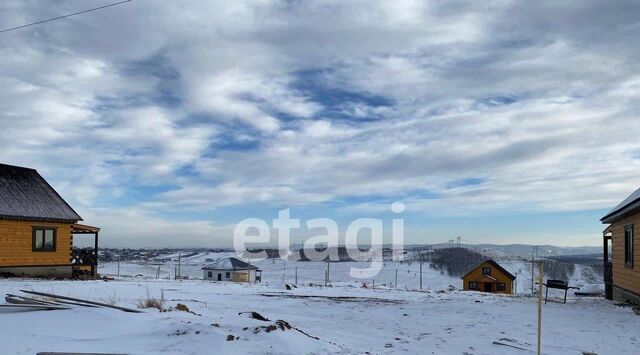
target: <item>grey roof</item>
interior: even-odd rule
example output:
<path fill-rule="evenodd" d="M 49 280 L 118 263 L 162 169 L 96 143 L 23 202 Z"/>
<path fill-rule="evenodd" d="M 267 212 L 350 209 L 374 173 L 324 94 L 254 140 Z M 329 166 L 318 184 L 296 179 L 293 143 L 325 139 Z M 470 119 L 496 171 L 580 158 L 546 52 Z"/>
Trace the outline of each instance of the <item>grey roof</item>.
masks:
<path fill-rule="evenodd" d="M 70 223 L 75 223 L 82 219 L 41 176 L 35 169 L 0 164 L 0 220 L 15 220 L 44 221 Z"/>
<path fill-rule="evenodd" d="M 609 212 L 600 220 L 604 223 L 612 223 L 621 217 L 622 217 L 633 210 L 636 210 L 640 205 L 640 189 L 638 189 Z"/>
<path fill-rule="evenodd" d="M 242 270 L 259 269 L 255 266 L 247 263 L 241 260 L 234 257 L 224 258 L 218 259 L 212 263 L 205 266 L 201 270 L 227 270 L 231 271 L 238 270 Z"/>

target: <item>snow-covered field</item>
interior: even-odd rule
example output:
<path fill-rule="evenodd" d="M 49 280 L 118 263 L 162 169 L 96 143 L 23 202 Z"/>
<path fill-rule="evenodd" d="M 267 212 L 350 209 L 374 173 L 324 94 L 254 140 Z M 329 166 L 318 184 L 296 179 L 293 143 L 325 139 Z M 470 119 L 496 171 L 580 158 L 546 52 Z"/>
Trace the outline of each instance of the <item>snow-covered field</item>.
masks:
<path fill-rule="evenodd" d="M 363 274 L 360 270 L 370 265 L 365 262 L 332 262 L 329 266 L 329 278 L 332 285 L 347 285 L 360 286 L 363 282 L 369 285 L 396 287 L 396 270 L 397 272 L 397 288 L 408 289 L 420 289 L 420 264 L 416 262 L 393 262 L 387 261 L 383 263 L 382 270 L 374 277 L 364 279 L 352 276 L 350 272 L 354 268 L 356 276 Z M 280 259 L 268 259 L 252 263 L 261 269 L 263 283 L 282 285 L 286 283 L 309 284 L 324 284 L 327 263 L 321 262 L 284 261 Z M 119 275 L 133 277 L 148 278 L 173 279 L 178 265 L 176 261 L 159 263 L 121 263 Z M 496 260 L 516 277 L 516 293 L 531 294 L 531 264 L 516 257 L 504 257 Z M 422 268 L 422 290 L 440 290 L 452 286 L 458 289 L 462 288 L 462 280 L 458 277 L 453 277 L 432 268 L 425 262 Z M 180 274 L 191 279 L 202 279 L 203 275 L 201 267 L 207 264 L 207 260 L 213 260 L 223 257 L 236 256 L 235 253 L 201 253 L 191 257 L 181 259 Z M 596 288 L 602 288 L 602 280 L 600 276 L 596 276 L 588 266 L 576 265 L 576 270 L 568 281 L 572 286 Z M 102 263 L 98 272 L 104 275 L 118 275 L 118 263 Z M 177 259 L 178 253 L 165 256 Z"/>
<path fill-rule="evenodd" d="M 110 309 L 92 308 L 0 314 L 0 354 L 34 354 L 40 351 L 106 352 L 136 354 L 236 354 L 255 353 L 287 354 L 328 353 L 353 354 L 523 354 L 532 353 L 536 338 L 536 299 L 526 296 L 505 296 L 446 290 L 452 279 L 432 270 L 425 274 L 425 284 L 430 290 L 420 292 L 399 282 L 399 288 L 362 288 L 361 283 L 346 279 L 335 283 L 333 287 L 311 286 L 300 280 L 303 276 L 321 283 L 324 275 L 298 265 L 299 287 L 287 291 L 275 271 L 284 264 L 264 261 L 265 277 L 276 276 L 260 284 L 240 284 L 194 280 L 154 279 L 158 267 L 147 265 L 121 264 L 121 274 L 134 275 L 110 281 L 82 281 L 0 280 L 3 293 L 19 293 L 21 288 L 95 300 L 135 308 L 140 301 L 148 297 L 163 298 L 165 308 L 174 308 L 179 303 L 186 304 L 193 313 L 178 311 L 161 312 L 148 308 L 140 315 Z M 601 298 L 570 298 L 567 304 L 548 303 L 543 309 L 543 354 L 580 354 L 587 351 L 599 354 L 637 354 L 640 349 L 640 318 L 628 308 L 619 307 Z M 287 321 L 293 328 L 267 332 L 266 328 L 280 320 Z M 270 321 L 253 320 L 245 312 L 256 311 Z M 336 278 L 343 274 L 333 266 L 349 263 L 335 263 L 330 266 Z M 104 274 L 118 266 L 108 264 L 100 271 Z M 194 275 L 200 275 L 198 267 L 192 266 Z M 134 277 L 137 273 L 154 277 Z M 231 334 L 235 340 L 226 341 Z M 493 342 L 516 346 L 498 345 Z"/>

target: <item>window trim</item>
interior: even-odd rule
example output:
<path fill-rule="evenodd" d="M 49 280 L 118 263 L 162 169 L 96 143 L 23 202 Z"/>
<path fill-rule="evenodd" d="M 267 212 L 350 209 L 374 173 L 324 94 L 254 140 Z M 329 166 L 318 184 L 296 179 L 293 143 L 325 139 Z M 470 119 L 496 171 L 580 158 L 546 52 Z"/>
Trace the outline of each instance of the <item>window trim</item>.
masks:
<path fill-rule="evenodd" d="M 482 273 L 483 277 L 484 275 L 491 276 L 492 272 L 491 267 L 482 267 Z M 485 270 L 488 270 L 488 273 L 485 273 Z"/>
<path fill-rule="evenodd" d="M 477 281 L 470 281 L 469 280 L 468 285 L 469 290 L 478 290 L 479 284 Z M 472 285 L 475 285 L 475 287 L 472 287 Z"/>
<path fill-rule="evenodd" d="M 624 262 L 626 268 L 633 268 L 634 264 L 634 224 L 625 225 L 624 234 Z M 630 232 L 630 241 L 627 241 L 627 232 Z"/>
<path fill-rule="evenodd" d="M 496 291 L 506 291 L 506 283 L 504 282 L 497 282 L 496 285 Z"/>
<path fill-rule="evenodd" d="M 43 226 L 32 226 L 32 252 L 56 252 L 57 248 L 57 227 Z M 47 230 L 53 231 L 53 247 L 50 249 L 44 247 L 45 243 L 45 235 Z M 43 232 L 43 248 L 36 248 L 36 231 L 40 231 L 39 230 Z"/>

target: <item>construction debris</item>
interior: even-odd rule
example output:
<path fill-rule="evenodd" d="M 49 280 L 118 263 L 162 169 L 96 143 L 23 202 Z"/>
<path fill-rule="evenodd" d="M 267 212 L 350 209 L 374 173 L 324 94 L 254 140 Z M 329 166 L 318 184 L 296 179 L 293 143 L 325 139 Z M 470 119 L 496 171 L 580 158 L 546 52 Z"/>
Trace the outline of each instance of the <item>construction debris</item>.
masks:
<path fill-rule="evenodd" d="M 85 307 L 96 308 L 99 306 L 97 306 L 75 302 L 58 300 L 54 302 L 48 300 L 31 298 L 17 295 L 10 294 L 6 294 L 5 300 L 9 303 L 20 304 L 37 304 L 60 305 L 72 305 Z"/>
<path fill-rule="evenodd" d="M 269 319 L 254 311 L 250 311 L 252 312 L 240 312 L 238 313 L 239 315 L 244 314 L 250 314 L 250 317 L 261 321 L 269 321 Z"/>
<path fill-rule="evenodd" d="M 0 304 L 0 313 L 10 313 L 32 311 L 40 311 L 61 310 L 67 310 L 71 308 L 67 307 L 37 304 Z"/>
<path fill-rule="evenodd" d="M 41 292 L 31 291 L 25 290 L 21 290 L 21 292 L 34 295 L 43 296 L 55 299 L 70 301 L 102 307 L 117 309 L 125 312 L 134 313 L 145 313 L 139 310 L 102 303 L 93 301 L 76 298 L 58 295 Z"/>
<path fill-rule="evenodd" d="M 174 308 L 178 311 L 190 312 L 190 309 L 185 304 L 179 303 Z"/>

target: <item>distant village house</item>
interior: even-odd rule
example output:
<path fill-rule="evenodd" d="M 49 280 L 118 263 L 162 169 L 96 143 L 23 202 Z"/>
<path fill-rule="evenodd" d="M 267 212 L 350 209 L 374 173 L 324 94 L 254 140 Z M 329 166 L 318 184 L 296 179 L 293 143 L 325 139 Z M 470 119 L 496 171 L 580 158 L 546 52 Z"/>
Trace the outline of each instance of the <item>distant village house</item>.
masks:
<path fill-rule="evenodd" d="M 516 277 L 510 273 L 496 262 L 492 260 L 487 260 L 474 268 L 462 277 L 463 283 L 463 290 L 468 291 L 478 291 L 494 293 L 512 294 L 514 289 L 514 282 Z"/>
<path fill-rule="evenodd" d="M 97 275 L 98 236 L 99 228 L 78 224 L 82 219 L 42 177 L 35 169 L 0 164 L 0 275 L 30 276 L 39 277 L 71 277 L 72 275 L 85 274 Z M 89 250 L 74 249 L 74 235 L 93 235 L 94 247 Z"/>
<path fill-rule="evenodd" d="M 222 281 L 245 282 L 255 283 L 256 282 L 261 282 L 261 270 L 257 267 L 234 257 L 225 258 L 219 259 L 208 265 L 202 268 L 205 280 Z"/>
<path fill-rule="evenodd" d="M 629 301 L 640 302 L 640 238 L 636 236 L 635 230 L 640 227 L 640 189 L 638 189 L 601 219 L 602 223 L 610 225 L 603 231 L 603 243 L 605 294 L 606 298 L 618 301 Z"/>

